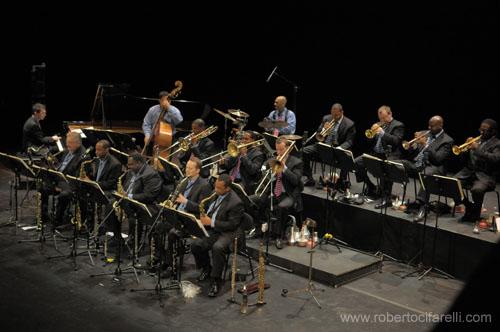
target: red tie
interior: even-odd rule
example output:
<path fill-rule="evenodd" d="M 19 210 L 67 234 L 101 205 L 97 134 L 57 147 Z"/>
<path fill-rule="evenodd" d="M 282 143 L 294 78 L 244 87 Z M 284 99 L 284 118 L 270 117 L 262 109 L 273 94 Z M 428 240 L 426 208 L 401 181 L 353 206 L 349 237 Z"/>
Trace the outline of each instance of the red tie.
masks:
<path fill-rule="evenodd" d="M 238 174 L 239 173 L 241 156 L 239 157 L 238 157 L 236 166 L 233 169 L 230 176 L 232 180 L 234 180 Z"/>
<path fill-rule="evenodd" d="M 276 184 L 275 185 L 274 192 L 275 196 L 279 198 L 282 193 L 283 188 L 282 185 L 282 173 L 279 173 L 277 176 Z"/>

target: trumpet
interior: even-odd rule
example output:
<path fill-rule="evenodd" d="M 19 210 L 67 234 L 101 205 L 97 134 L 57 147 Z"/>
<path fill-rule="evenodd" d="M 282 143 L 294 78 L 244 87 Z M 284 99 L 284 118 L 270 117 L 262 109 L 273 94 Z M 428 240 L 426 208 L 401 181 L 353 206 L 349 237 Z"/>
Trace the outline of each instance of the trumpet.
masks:
<path fill-rule="evenodd" d="M 336 123 L 336 120 L 332 118 L 332 120 L 324 124 L 324 125 L 321 131 L 315 135 L 315 138 L 320 142 L 324 142 L 326 138 L 330 133 L 333 129 Z"/>
<path fill-rule="evenodd" d="M 208 167 L 226 158 L 225 154 L 226 154 L 231 157 L 235 158 L 239 156 L 241 152 L 241 149 L 247 147 L 255 147 L 260 146 L 264 144 L 265 139 L 262 139 L 248 143 L 237 145 L 236 143 L 230 142 L 227 147 L 227 150 L 221 152 L 211 156 L 204 159 L 200 161 L 203 163 L 203 162 L 214 158 L 220 156 L 218 159 L 202 166 L 202 168 Z"/>
<path fill-rule="evenodd" d="M 459 146 L 455 145 L 452 147 L 452 151 L 455 155 L 459 155 L 464 152 L 468 151 L 471 145 L 476 142 L 481 138 L 481 135 L 466 141 L 465 143 Z"/>
<path fill-rule="evenodd" d="M 403 140 L 402 145 L 405 150 L 407 150 L 416 143 L 416 141 L 426 136 L 430 133 L 430 130 L 427 130 L 416 137 L 410 141 L 404 141 Z"/>
<path fill-rule="evenodd" d="M 288 155 L 295 145 L 295 141 L 292 141 L 291 145 L 287 148 L 283 154 L 277 158 L 269 161 L 269 163 L 271 174 L 267 174 L 263 177 L 256 190 L 255 194 L 260 197 L 264 194 L 271 183 L 272 179 L 272 175 L 274 175 L 283 171 L 284 167 L 283 159 Z"/>
<path fill-rule="evenodd" d="M 377 132 L 378 128 L 383 127 L 384 122 L 377 122 L 379 123 L 375 123 L 370 129 L 365 130 L 365 136 L 369 139 L 371 139 L 375 137 L 376 135 L 376 130 Z"/>
<path fill-rule="evenodd" d="M 170 154 L 173 155 L 177 153 L 182 151 L 185 152 L 189 150 L 193 144 L 193 141 L 196 141 L 206 137 L 214 133 L 218 128 L 218 126 L 214 126 L 212 125 L 201 132 L 197 134 L 192 134 L 192 133 L 184 138 L 179 138 L 178 142 L 179 148 Z"/>

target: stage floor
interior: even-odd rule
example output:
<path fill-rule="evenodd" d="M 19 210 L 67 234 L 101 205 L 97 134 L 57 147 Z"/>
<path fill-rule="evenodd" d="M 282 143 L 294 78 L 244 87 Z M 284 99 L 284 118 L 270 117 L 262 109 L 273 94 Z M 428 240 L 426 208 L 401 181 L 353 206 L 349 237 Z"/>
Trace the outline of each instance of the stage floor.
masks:
<path fill-rule="evenodd" d="M 238 305 L 227 303 L 230 296 L 230 282 L 226 282 L 219 296 L 214 299 L 207 298 L 205 294 L 208 289 L 208 283 L 200 283 L 203 292 L 192 299 L 185 299 L 178 290 L 167 291 L 164 300 L 164 308 L 160 307 L 157 298 L 148 292 L 132 293 L 129 289 L 154 287 L 156 280 L 153 276 L 139 274 L 140 285 L 137 285 L 134 274 L 124 274 L 120 282 L 114 280 L 112 276 L 90 277 L 91 273 L 114 272 L 115 264 L 104 267 L 100 260 L 96 259 L 96 266 L 91 265 L 87 255 L 77 257 L 78 270 L 74 272 L 71 258 L 47 260 L 47 256 L 57 255 L 51 243 L 47 242 L 42 251 L 39 243 L 18 243 L 18 240 L 29 238 L 33 232 L 18 230 L 17 236 L 13 226 L 2 226 L 0 230 L 0 262 L 2 269 L 0 276 L 1 331 L 137 331 L 200 331 L 213 330 L 266 331 L 357 330 L 368 327 L 373 331 L 428 330 L 434 325 L 430 322 L 394 324 L 384 323 L 376 324 L 345 322 L 351 315 L 366 314 L 373 319 L 374 315 L 424 315 L 428 313 L 445 313 L 464 286 L 463 282 L 432 277 L 402 279 L 398 276 L 401 271 L 408 271 L 412 268 L 399 264 L 384 264 L 381 273 L 373 273 L 337 288 L 315 282 L 316 287 L 326 289 L 316 294 L 322 309 L 305 293 L 286 298 L 281 296 L 282 288 L 292 290 L 305 287 L 308 279 L 266 265 L 265 281 L 272 285 L 265 293 L 266 305 L 258 309 L 250 308 L 247 315 L 240 314 Z M 0 169 L 0 225 L 5 225 L 10 218 L 8 181 L 12 178 L 9 173 Z M 182 280 L 194 282 L 197 275 L 192 257 L 187 256 Z M 22 209 L 22 223 L 34 223 L 31 196 Z M 61 243 L 60 250 L 64 253 L 69 253 L 68 243 Z M 249 302 L 255 302 L 257 295 L 250 295 Z M 247 263 L 242 256 L 237 259 L 242 265 Z M 126 266 L 130 262 L 126 257 L 122 266 Z M 331 246 L 328 251 L 336 251 Z M 316 257 L 321 260 L 321 252 Z"/>

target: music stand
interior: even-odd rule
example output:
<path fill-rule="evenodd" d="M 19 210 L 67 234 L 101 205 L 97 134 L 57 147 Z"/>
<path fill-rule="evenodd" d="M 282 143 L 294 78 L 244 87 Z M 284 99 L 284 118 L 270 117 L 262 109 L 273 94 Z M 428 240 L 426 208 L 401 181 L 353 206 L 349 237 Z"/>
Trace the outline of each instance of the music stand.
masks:
<path fill-rule="evenodd" d="M 426 175 L 419 172 L 419 176 L 422 188 L 426 193 L 426 206 L 428 205 L 431 193 L 438 196 L 437 206 L 439 207 L 441 197 L 446 197 L 451 198 L 455 201 L 463 201 L 464 197 L 464 193 L 461 185 L 461 181 L 455 178 L 437 175 Z M 436 215 L 434 229 L 434 233 L 431 263 L 427 268 L 423 263 L 425 242 L 427 214 L 427 207 L 425 210 L 423 228 L 420 261 L 416 270 L 402 277 L 406 277 L 419 273 L 418 280 L 421 279 L 433 270 L 437 271 L 444 278 L 449 278 L 453 279 L 454 277 L 447 273 L 435 267 L 434 268 L 436 246 L 437 234 L 438 229 L 439 209 L 436 209 Z"/>
<path fill-rule="evenodd" d="M 90 127 L 88 128 L 81 128 L 82 133 L 85 135 L 90 146 L 95 146 L 95 144 L 99 141 L 104 139 L 108 141 L 112 144 L 109 136 L 108 135 L 106 130 L 101 130 L 93 128 L 94 127 Z"/>
<path fill-rule="evenodd" d="M 182 171 L 179 167 L 179 166 L 174 163 L 171 162 L 162 157 L 158 157 L 158 159 L 163 167 L 165 172 L 168 179 L 174 179 L 174 183 L 184 178 L 184 175 Z"/>
<path fill-rule="evenodd" d="M 269 152 L 273 153 L 275 150 L 275 144 L 277 137 L 266 132 L 265 132 L 263 133 L 262 134 L 265 139 L 264 144 L 264 145 Z"/>
<path fill-rule="evenodd" d="M 378 158 L 368 154 L 363 154 L 362 157 L 363 163 L 368 172 L 369 172 L 376 178 L 377 184 L 380 188 L 381 179 L 388 179 L 393 178 L 397 180 L 400 173 L 400 168 L 401 166 L 405 175 L 404 166 L 400 164 L 392 162 L 390 164 L 385 160 Z M 379 250 L 375 253 L 375 257 L 380 255 L 382 261 L 386 257 L 392 261 L 397 262 L 398 260 L 384 253 L 383 250 L 384 241 L 385 227 L 387 212 L 387 206 L 381 206 L 380 210 L 381 222 L 381 233 L 379 245 Z M 387 194 L 386 192 L 385 200 L 391 199 L 391 193 Z"/>
<path fill-rule="evenodd" d="M 33 170 L 27 165 L 25 161 L 18 157 L 10 155 L 0 152 L 0 162 L 6 166 L 9 169 L 14 172 L 14 180 L 10 182 L 11 195 L 10 196 L 10 205 L 11 211 L 14 210 L 9 223 L 3 224 L 2 223 L 1 227 L 7 226 L 13 224 L 16 226 L 16 235 L 17 233 L 17 227 L 19 208 L 18 199 L 18 195 L 19 185 L 21 181 L 21 175 L 31 178 L 37 178 L 37 177 Z M 12 194 L 14 195 L 14 202 L 12 202 Z M 14 188 L 14 193 L 11 192 Z"/>
<path fill-rule="evenodd" d="M 354 158 L 352 152 L 341 147 L 338 146 L 333 148 L 334 158 L 336 161 L 336 165 L 340 170 L 339 180 L 344 181 L 341 175 L 342 175 L 344 171 L 347 177 L 349 172 L 355 170 L 355 165 Z M 346 188 L 346 193 L 345 197 L 349 200 L 349 188 Z"/>
<path fill-rule="evenodd" d="M 35 170 L 38 178 L 43 179 L 47 182 L 49 182 L 55 185 L 61 182 L 68 183 L 66 176 L 61 172 L 52 169 L 40 167 L 36 165 L 32 165 L 33 170 Z M 68 238 L 61 234 L 55 227 L 55 219 L 52 211 L 51 217 L 52 225 L 52 236 L 54 244 L 56 251 L 60 252 L 57 246 L 56 235 L 57 235 L 64 239 L 64 240 L 68 240 Z M 52 201 L 54 205 L 54 197 Z M 42 228 L 43 230 L 43 225 Z"/>
<path fill-rule="evenodd" d="M 110 147 L 110 152 L 114 157 L 118 159 L 121 164 L 126 166 L 128 162 L 129 154 L 126 153 L 116 149 L 114 147 Z"/>
<path fill-rule="evenodd" d="M 137 147 L 135 143 L 135 140 L 131 135 L 110 130 L 106 130 L 106 132 L 112 145 L 113 146 L 117 149 L 121 151 L 133 151 L 137 149 Z"/>
<path fill-rule="evenodd" d="M 115 212 L 118 207 L 120 208 L 119 219 L 118 226 L 119 224 L 118 234 L 119 232 L 119 237 L 117 253 L 117 266 L 114 272 L 89 275 L 92 277 L 106 275 L 114 275 L 116 278 L 124 273 L 134 273 L 138 284 L 140 283 L 138 276 L 137 271 L 135 264 L 137 257 L 136 258 L 137 250 L 137 233 L 138 221 L 136 221 L 135 233 L 134 240 L 134 245 L 132 263 L 133 264 L 122 270 L 121 265 L 122 237 L 121 239 L 122 226 L 124 210 L 132 206 L 133 206 L 151 217 L 153 216 L 145 204 L 129 198 L 126 194 L 122 194 L 115 191 L 116 192 L 111 193 L 116 200 L 113 205 L 113 209 L 110 213 L 114 210 Z M 130 269 L 133 271 L 126 271 Z M 102 221 L 106 220 L 106 218 Z"/>

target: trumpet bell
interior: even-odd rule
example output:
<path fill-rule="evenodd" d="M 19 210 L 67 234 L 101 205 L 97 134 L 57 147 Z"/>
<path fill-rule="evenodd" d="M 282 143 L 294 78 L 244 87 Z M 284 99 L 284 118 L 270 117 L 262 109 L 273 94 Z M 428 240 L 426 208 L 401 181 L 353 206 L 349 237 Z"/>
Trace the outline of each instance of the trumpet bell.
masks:
<path fill-rule="evenodd" d="M 452 150 L 453 154 L 458 155 L 460 155 L 462 151 L 459 146 L 456 146 L 456 145 L 452 147 Z"/>
<path fill-rule="evenodd" d="M 366 129 L 368 130 L 365 130 L 365 135 L 368 139 L 372 139 L 375 135 L 375 132 L 370 129 Z"/>

